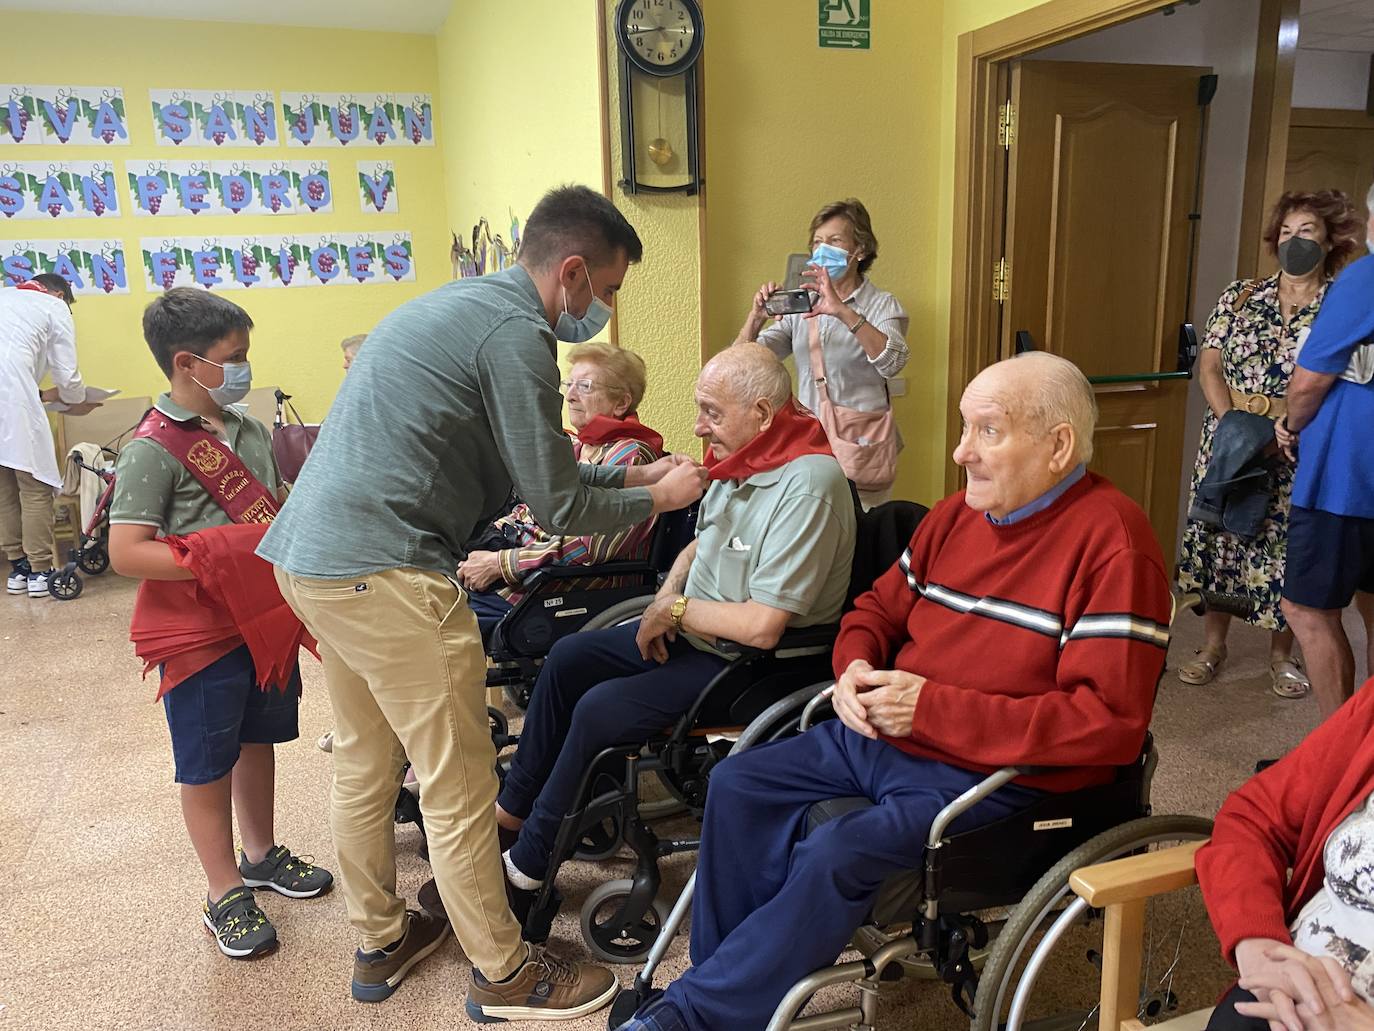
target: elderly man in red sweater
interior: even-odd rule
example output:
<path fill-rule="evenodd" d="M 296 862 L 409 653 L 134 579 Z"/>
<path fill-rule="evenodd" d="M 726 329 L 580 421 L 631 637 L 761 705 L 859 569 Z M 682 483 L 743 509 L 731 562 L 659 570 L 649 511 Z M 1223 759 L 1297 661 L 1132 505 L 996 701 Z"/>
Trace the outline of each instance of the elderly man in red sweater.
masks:
<path fill-rule="evenodd" d="M 955 822 L 956 831 L 1000 818 L 1040 796 L 1104 782 L 1141 750 L 1168 641 L 1170 594 L 1160 551 L 1145 513 L 1104 479 L 1086 471 L 1096 414 L 1091 386 L 1078 368 L 1061 358 L 1039 352 L 998 363 L 975 377 L 960 401 L 964 429 L 953 459 L 967 471 L 968 489 L 941 502 L 927 515 L 903 556 L 846 615 L 834 653 L 836 720 L 796 737 L 741 753 L 713 771 L 705 817 L 691 932 L 692 968 L 620 1031 L 704 1031 L 763 1027 L 790 986 L 841 953 L 885 878 L 918 865 L 932 820 L 945 805 L 998 767 L 1022 764 L 1054 768 L 1008 785 Z M 864 795 L 874 803 L 806 834 L 807 810 L 818 800 Z"/>

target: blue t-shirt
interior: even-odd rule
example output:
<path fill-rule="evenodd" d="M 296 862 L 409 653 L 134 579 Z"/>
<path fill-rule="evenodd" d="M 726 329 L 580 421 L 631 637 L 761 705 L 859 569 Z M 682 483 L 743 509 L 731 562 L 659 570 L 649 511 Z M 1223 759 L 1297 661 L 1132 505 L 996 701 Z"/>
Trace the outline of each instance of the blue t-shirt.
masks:
<path fill-rule="evenodd" d="M 1374 450 L 1371 446 L 1371 431 L 1374 427 L 1374 383 L 1358 384 L 1337 378 L 1310 424 L 1300 432 L 1298 463 L 1292 497 L 1293 505 L 1341 515 L 1374 518 Z M 1338 376 L 1347 368 L 1354 350 L 1361 343 L 1374 341 L 1374 254 L 1349 265 L 1329 288 L 1309 336 L 1301 350 L 1298 365 L 1312 372 Z"/>

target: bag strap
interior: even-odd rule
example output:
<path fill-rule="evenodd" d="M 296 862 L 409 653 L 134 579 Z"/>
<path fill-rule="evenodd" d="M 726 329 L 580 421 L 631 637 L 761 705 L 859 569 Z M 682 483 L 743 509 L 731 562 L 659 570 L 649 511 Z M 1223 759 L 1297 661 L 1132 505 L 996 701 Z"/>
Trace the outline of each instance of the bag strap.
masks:
<path fill-rule="evenodd" d="M 1253 279 L 1248 281 L 1236 298 L 1231 307 L 1232 313 L 1238 313 L 1254 293 L 1266 281 L 1262 279 Z"/>
<path fill-rule="evenodd" d="M 824 391 L 826 386 L 826 374 L 820 338 L 820 331 L 819 318 L 809 319 L 809 351 L 812 376 L 820 390 Z"/>

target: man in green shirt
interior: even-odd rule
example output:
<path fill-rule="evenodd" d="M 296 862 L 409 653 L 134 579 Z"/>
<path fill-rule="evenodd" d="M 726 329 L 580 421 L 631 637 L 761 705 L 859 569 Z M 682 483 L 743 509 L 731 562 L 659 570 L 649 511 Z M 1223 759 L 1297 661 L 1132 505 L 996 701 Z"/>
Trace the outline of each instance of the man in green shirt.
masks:
<path fill-rule="evenodd" d="M 579 1017 L 610 1001 L 617 987 L 609 972 L 526 947 L 507 903 L 494 814 L 497 781 L 485 707 L 485 658 L 475 618 L 453 576 L 475 531 L 502 512 L 513 485 L 546 529 L 577 534 L 611 531 L 693 503 L 703 493 L 705 471 L 680 456 L 639 467 L 578 466 L 563 430 L 555 339 L 580 342 L 601 331 L 630 263 L 640 260 L 643 248 L 633 228 L 606 197 L 573 185 L 547 193 L 528 218 L 519 263 L 502 273 L 456 281 L 403 305 L 374 328 L 346 378 L 289 499 L 258 551 L 275 565 L 284 596 L 319 642 L 335 718 L 332 818 L 341 884 L 351 922 L 363 939 L 355 960 L 353 996 L 364 1001 L 382 1000 L 440 941 L 408 948 L 406 905 L 396 893 L 392 809 L 405 757 L 417 772 L 433 874 L 458 938 L 474 969 L 467 1010 L 477 1019 L 558 1019 Z"/>

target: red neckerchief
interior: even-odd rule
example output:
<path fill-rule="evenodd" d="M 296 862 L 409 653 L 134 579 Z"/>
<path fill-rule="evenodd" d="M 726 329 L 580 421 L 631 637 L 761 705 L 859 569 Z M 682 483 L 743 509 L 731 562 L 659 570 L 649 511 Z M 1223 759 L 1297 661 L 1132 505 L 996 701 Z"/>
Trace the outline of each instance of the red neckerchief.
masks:
<path fill-rule="evenodd" d="M 833 452 L 820 422 L 812 413 L 794 399 L 778 411 L 769 427 L 726 458 L 717 460 L 708 446 L 704 462 L 712 480 L 744 480 L 755 474 L 772 470 L 803 456 L 815 454 L 833 456 Z"/>
<path fill-rule="evenodd" d="M 43 293 L 52 296 L 47 289 L 40 284 L 29 280 L 16 285 L 16 289 Z"/>
<path fill-rule="evenodd" d="M 635 440 L 643 443 L 660 456 L 663 452 L 663 438 L 659 433 L 641 423 L 635 414 L 631 413 L 622 418 L 599 415 L 595 416 L 579 431 L 571 431 L 584 447 L 593 447 L 617 440 Z"/>

